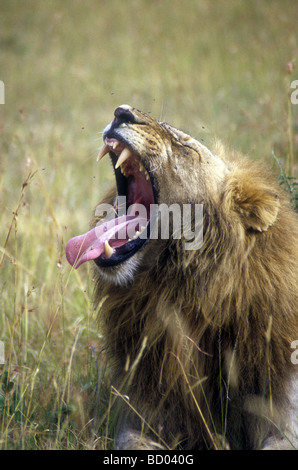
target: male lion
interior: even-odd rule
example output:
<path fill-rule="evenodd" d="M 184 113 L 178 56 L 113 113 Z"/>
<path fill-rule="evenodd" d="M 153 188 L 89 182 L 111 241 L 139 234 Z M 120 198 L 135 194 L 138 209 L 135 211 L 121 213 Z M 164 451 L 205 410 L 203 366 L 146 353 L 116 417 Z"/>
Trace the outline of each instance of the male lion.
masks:
<path fill-rule="evenodd" d="M 67 260 L 76 268 L 86 260 L 94 260 L 96 268 L 95 304 L 99 307 L 101 326 L 114 375 L 112 383 L 114 393 L 120 397 L 121 409 L 116 444 L 118 449 L 134 449 L 269 448 L 296 444 L 289 426 L 296 418 L 298 411 L 294 404 L 297 365 L 292 359 L 294 341 L 298 340 L 298 269 L 298 226 L 296 214 L 290 208 L 284 193 L 261 165 L 218 148 L 214 154 L 199 142 L 184 133 L 129 106 L 123 105 L 115 109 L 115 119 L 103 130 L 104 145 L 100 152 L 100 158 L 109 153 L 115 172 L 116 186 L 99 205 L 90 231 L 69 241 L 66 248 Z M 178 231 L 177 218 L 178 211 L 190 225 L 187 232 Z M 165 218 L 160 210 L 153 216 L 148 209 L 162 205 L 170 208 Z M 195 207 L 203 207 L 203 222 L 195 216 Z M 111 206 L 114 218 L 103 217 Z M 170 236 L 161 236 L 166 222 Z M 157 223 L 159 227 L 152 237 L 152 226 Z M 195 239 L 191 245 L 190 233 Z"/>

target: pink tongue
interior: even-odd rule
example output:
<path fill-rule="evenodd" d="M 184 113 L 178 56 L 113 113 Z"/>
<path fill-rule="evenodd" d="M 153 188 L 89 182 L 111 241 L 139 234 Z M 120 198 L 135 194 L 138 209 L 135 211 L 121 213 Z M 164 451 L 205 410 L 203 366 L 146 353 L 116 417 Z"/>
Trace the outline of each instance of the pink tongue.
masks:
<path fill-rule="evenodd" d="M 105 242 L 108 241 L 110 246 L 114 248 L 124 245 L 128 240 L 134 236 L 136 231 L 141 230 L 141 226 L 146 226 L 148 220 L 143 218 L 134 216 L 123 216 L 104 223 L 92 229 L 85 234 L 73 238 L 66 244 L 66 257 L 69 263 L 77 269 L 84 262 L 95 259 L 104 254 Z"/>

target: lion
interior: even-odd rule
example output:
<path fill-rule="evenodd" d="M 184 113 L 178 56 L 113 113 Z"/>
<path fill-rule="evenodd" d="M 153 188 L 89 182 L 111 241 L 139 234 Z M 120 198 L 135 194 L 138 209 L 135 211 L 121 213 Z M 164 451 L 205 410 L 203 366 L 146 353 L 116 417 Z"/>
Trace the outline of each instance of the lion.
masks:
<path fill-rule="evenodd" d="M 94 260 L 96 282 L 94 294 L 95 306 L 99 312 L 99 322 L 112 372 L 112 389 L 119 402 L 119 415 L 116 443 L 116 449 L 261 449 L 296 447 L 295 420 L 297 416 L 297 365 L 291 359 L 293 344 L 298 338 L 298 222 L 285 193 L 272 175 L 262 164 L 216 144 L 212 151 L 187 134 L 128 105 L 122 105 L 115 110 L 114 119 L 103 131 L 104 144 L 99 153 L 99 159 L 109 154 L 115 173 L 116 185 L 102 200 L 95 212 L 90 231 L 72 239 L 66 245 L 66 258 L 75 269 L 87 261 Z M 179 213 L 187 223 L 177 224 Z M 160 207 L 169 209 L 166 217 Z"/>

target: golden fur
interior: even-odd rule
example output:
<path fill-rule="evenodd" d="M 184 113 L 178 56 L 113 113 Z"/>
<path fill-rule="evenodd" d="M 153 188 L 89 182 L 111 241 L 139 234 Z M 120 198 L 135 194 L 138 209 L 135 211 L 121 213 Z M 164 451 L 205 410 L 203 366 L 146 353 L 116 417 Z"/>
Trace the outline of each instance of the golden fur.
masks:
<path fill-rule="evenodd" d="M 258 448 L 266 446 L 266 439 L 275 434 L 281 435 L 276 426 L 284 431 L 292 402 L 288 392 L 298 366 L 291 364 L 291 342 L 298 339 L 298 270 L 298 223 L 284 193 L 260 163 L 246 159 L 218 146 L 211 152 L 191 137 L 132 108 L 124 106 L 134 118 L 134 122 L 127 119 L 123 131 L 142 162 L 151 174 L 157 187 L 158 203 L 202 203 L 204 215 L 204 242 L 200 250 L 186 251 L 183 239 L 152 240 L 136 255 L 137 261 L 127 283 L 113 280 L 118 268 L 112 268 L 109 276 L 105 275 L 104 268 L 96 269 L 95 306 L 100 304 L 99 321 L 113 373 L 112 386 L 122 395 L 117 448 L 173 448 L 181 445 L 184 449 L 207 448 Z M 113 203 L 116 194 L 114 189 L 104 200 Z M 125 262 L 122 271 L 125 278 Z"/>

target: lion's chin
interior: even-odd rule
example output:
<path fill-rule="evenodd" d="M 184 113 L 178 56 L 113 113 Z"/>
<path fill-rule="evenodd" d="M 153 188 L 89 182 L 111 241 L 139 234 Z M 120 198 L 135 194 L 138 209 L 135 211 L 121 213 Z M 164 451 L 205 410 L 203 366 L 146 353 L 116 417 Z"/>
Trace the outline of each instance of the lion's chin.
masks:
<path fill-rule="evenodd" d="M 101 279 L 105 281 L 118 287 L 125 287 L 133 283 L 134 277 L 136 272 L 141 264 L 143 257 L 143 252 L 138 252 L 133 256 L 120 265 L 113 267 L 105 267 L 103 268 L 96 264 L 96 269 Z"/>

